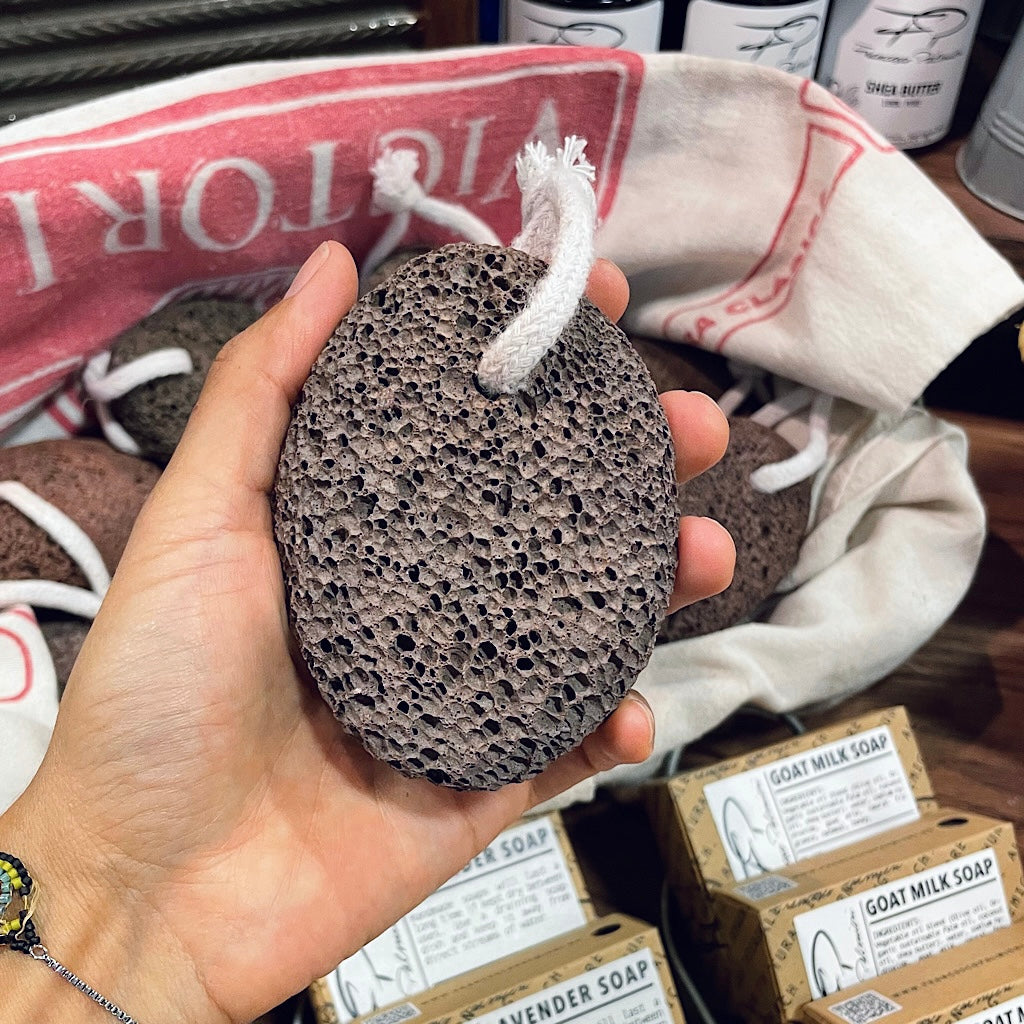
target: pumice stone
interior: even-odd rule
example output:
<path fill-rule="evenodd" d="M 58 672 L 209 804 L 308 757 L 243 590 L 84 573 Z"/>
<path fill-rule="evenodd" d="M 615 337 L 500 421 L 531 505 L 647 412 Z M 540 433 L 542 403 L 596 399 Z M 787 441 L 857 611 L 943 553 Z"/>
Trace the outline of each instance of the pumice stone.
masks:
<path fill-rule="evenodd" d="M 414 246 L 401 249 L 385 258 L 367 277 L 365 281 L 360 281 L 360 295 L 370 291 L 377 287 L 414 256 L 429 252 L 430 248 L 426 246 Z"/>
<path fill-rule="evenodd" d="M 141 508 L 160 475 L 159 469 L 145 460 L 120 453 L 101 440 L 76 438 L 42 441 L 0 449 L 0 481 L 17 481 L 73 519 L 94 543 L 110 573 L 115 570 Z M 78 587 L 88 585 L 81 569 L 69 553 L 40 527 L 7 502 L 0 500 L 0 536 L 6 542 L 0 550 L 0 580 L 50 580 Z"/>
<path fill-rule="evenodd" d="M 40 630 L 43 634 L 53 662 L 58 688 L 58 695 L 62 696 L 72 670 L 86 638 L 91 622 L 78 617 L 54 613 L 37 612 Z"/>
<path fill-rule="evenodd" d="M 750 474 L 763 465 L 780 462 L 795 454 L 796 449 L 778 433 L 746 417 L 732 417 L 730 421 L 730 438 L 726 453 L 718 463 L 688 483 L 680 495 L 680 514 L 712 517 L 730 532 L 736 547 L 736 566 L 732 584 L 719 594 L 683 608 L 667 618 L 658 637 L 663 642 L 708 634 L 749 619 L 764 601 L 771 596 L 786 573 L 796 564 L 808 523 L 811 489 L 810 478 L 774 493 L 759 492 L 750 483 Z"/>
<path fill-rule="evenodd" d="M 481 354 L 525 305 L 547 265 L 517 250 L 457 243 L 414 258 L 358 302 L 329 340 L 299 396 L 281 456 L 274 493 L 274 529 L 282 560 L 291 623 L 319 691 L 342 724 L 374 756 L 406 774 L 457 789 L 492 789 L 529 778 L 582 741 L 618 705 L 649 658 L 674 580 L 678 523 L 671 437 L 649 373 L 625 337 L 587 299 L 517 393 L 488 398 L 476 384 Z"/>
<path fill-rule="evenodd" d="M 150 315 L 118 337 L 111 350 L 111 370 L 162 348 L 182 348 L 188 351 L 193 363 L 193 372 L 159 378 L 140 385 L 111 403 L 112 413 L 138 446 L 142 455 L 164 465 L 169 461 L 182 435 L 214 359 L 224 344 L 255 321 L 259 314 L 253 306 L 242 302 L 212 299 L 200 299 L 172 304 Z"/>
<path fill-rule="evenodd" d="M 726 358 L 717 353 L 685 345 L 639 336 L 631 336 L 629 340 L 637 350 L 651 375 L 659 394 L 672 390 L 701 391 L 717 401 L 735 381 Z"/>

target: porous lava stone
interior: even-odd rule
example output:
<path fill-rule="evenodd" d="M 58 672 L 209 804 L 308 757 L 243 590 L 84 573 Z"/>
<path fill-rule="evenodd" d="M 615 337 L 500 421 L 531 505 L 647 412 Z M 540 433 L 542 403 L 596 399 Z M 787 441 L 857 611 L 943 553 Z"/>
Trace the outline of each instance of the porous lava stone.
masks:
<path fill-rule="evenodd" d="M 118 337 L 111 349 L 111 369 L 161 348 L 184 348 L 191 354 L 193 372 L 159 378 L 139 386 L 110 404 L 114 416 L 136 443 L 144 457 L 166 465 L 177 446 L 213 361 L 224 344 L 258 319 L 258 312 L 249 304 L 225 300 L 205 299 L 172 304 L 150 315 Z"/>
<path fill-rule="evenodd" d="M 376 288 L 413 257 L 424 254 L 430 251 L 430 247 L 424 246 L 412 246 L 398 250 L 384 259 L 365 279 L 360 282 L 360 295 L 364 294 Z"/>
<path fill-rule="evenodd" d="M 53 613 L 48 615 L 41 610 L 38 614 L 40 629 L 44 637 L 52 659 L 56 676 L 59 696 L 62 696 L 68 680 L 91 625 L 90 621 L 76 617 Z"/>
<path fill-rule="evenodd" d="M 658 393 L 674 390 L 700 391 L 717 400 L 730 387 L 734 380 L 726 359 L 720 354 L 691 346 L 638 336 L 630 336 L 629 340 L 637 350 L 651 375 Z"/>
<path fill-rule="evenodd" d="M 517 250 L 457 243 L 415 258 L 357 304 L 326 345 L 298 399 L 279 464 L 274 494 L 274 521 L 294 631 L 321 693 L 341 722 L 375 756 L 405 773 L 457 789 L 492 789 L 529 778 L 579 743 L 618 705 L 649 657 L 674 579 L 677 529 L 673 452 L 668 428 L 649 375 L 625 337 L 585 298 L 563 333 L 518 393 L 489 399 L 477 388 L 476 373 L 481 353 L 523 308 L 546 266 Z"/>
<path fill-rule="evenodd" d="M 159 477 L 160 471 L 148 461 L 118 452 L 105 443 L 91 438 L 46 441 L 0 449 L 0 480 L 16 480 L 72 518 L 93 541 L 111 574 L 117 565 L 141 507 Z M 71 557 L 49 535 L 6 501 L 0 500 L 0 536 L 4 541 L 0 554 L 0 580 L 32 579 L 49 580 L 85 587 L 87 580 Z"/>
<path fill-rule="evenodd" d="M 710 516 L 727 528 L 736 546 L 736 566 L 732 584 L 721 593 L 681 609 L 666 619 L 659 632 L 659 643 L 712 633 L 748 619 L 776 588 L 783 576 L 795 565 L 808 523 L 811 485 L 810 479 L 775 493 L 758 492 L 750 485 L 750 474 L 761 466 L 791 457 L 796 451 L 781 435 L 745 417 L 731 417 L 728 449 L 720 462 L 691 481 L 680 492 L 679 508 L 682 515 Z"/>

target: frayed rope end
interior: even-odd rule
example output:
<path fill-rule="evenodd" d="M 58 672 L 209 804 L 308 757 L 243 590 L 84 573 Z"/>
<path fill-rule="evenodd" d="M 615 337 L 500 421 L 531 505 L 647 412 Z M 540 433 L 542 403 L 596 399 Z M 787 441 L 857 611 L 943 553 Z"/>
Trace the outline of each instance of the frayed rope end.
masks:
<path fill-rule="evenodd" d="M 372 201 L 374 213 L 396 213 L 413 209 L 424 195 L 424 191 L 416 177 L 419 167 L 419 157 L 415 150 L 409 149 L 384 150 L 371 169 L 371 174 L 374 179 Z"/>
<path fill-rule="evenodd" d="M 517 182 L 521 190 L 525 191 L 549 175 L 556 168 L 565 168 L 592 184 L 596 176 L 596 168 L 584 157 L 587 141 L 577 136 L 565 137 L 563 146 L 557 149 L 555 155 L 551 155 L 543 142 L 535 141 L 527 144 L 517 158 L 516 162 Z"/>

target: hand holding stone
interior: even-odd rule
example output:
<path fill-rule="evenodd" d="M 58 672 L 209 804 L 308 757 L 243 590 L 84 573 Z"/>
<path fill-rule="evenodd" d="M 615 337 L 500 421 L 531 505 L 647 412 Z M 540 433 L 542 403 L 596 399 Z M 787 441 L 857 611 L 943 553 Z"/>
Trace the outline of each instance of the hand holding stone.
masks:
<path fill-rule="evenodd" d="M 45 908 L 49 947 L 95 987 L 141 1020 L 240 1021 L 252 1019 L 335 966 L 423 899 L 523 812 L 597 771 L 650 755 L 653 725 L 644 700 L 633 694 L 581 745 L 528 782 L 487 793 L 457 792 L 401 776 L 347 737 L 293 660 L 268 498 L 292 404 L 322 345 L 356 297 L 356 270 L 343 247 L 329 242 L 312 256 L 287 298 L 226 346 L 216 361 L 182 440 L 141 515 L 69 683 L 48 755 L 33 784 L 2 820 L 2 831 L 51 894 Z M 4 1006 L 9 1024 L 45 1019 L 89 1021 L 95 1008 L 64 982 L 0 957 L 0 987 L 18 1001 Z M 684 478 L 707 467 L 724 449 L 727 427 L 709 399 L 680 393 L 663 399 L 675 443 L 677 470 Z M 685 572 L 676 575 L 673 605 L 711 593 L 728 583 L 733 550 L 723 530 L 704 520 L 684 521 L 679 534 Z M 591 278 L 590 297 L 612 318 L 626 306 L 625 281 L 616 269 L 599 261 Z"/>

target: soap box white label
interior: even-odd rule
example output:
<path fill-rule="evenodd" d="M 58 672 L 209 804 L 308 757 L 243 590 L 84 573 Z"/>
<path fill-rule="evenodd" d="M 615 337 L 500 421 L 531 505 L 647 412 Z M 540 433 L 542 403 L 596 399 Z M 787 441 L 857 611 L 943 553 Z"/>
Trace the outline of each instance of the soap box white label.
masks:
<path fill-rule="evenodd" d="M 575 1024 L 671 1024 L 672 1017 L 651 950 L 646 948 L 590 970 L 493 1011 L 474 1018 L 474 1024 L 564 1024 L 570 1020 Z"/>
<path fill-rule="evenodd" d="M 828 995 L 861 981 L 909 964 L 1009 925 L 1011 921 L 996 852 L 987 848 L 794 917 L 794 925 L 813 999 Z"/>
<path fill-rule="evenodd" d="M 919 818 L 920 811 L 889 727 L 880 726 L 706 785 L 703 792 L 735 879 L 749 878 L 840 847 Z"/>
<path fill-rule="evenodd" d="M 973 1015 L 962 1019 L 958 1024 L 1024 1024 L 1024 996 L 1018 996 Z"/>
<path fill-rule="evenodd" d="M 344 962 L 325 978 L 341 1024 L 423 991 L 439 983 L 587 923 L 558 836 L 549 817 L 542 817 L 508 829 L 461 871 L 387 931 Z"/>

